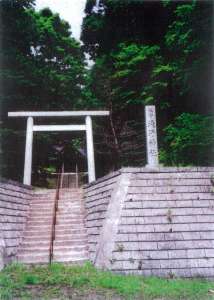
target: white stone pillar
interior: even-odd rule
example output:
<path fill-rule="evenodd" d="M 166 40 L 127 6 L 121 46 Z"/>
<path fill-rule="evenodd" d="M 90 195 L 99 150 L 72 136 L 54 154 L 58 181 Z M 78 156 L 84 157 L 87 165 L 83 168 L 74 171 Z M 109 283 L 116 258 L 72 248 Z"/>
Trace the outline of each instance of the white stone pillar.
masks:
<path fill-rule="evenodd" d="M 5 251 L 6 247 L 5 242 L 3 238 L 0 238 L 0 271 L 4 268 L 5 264 Z M 3 234 L 1 231 L 0 233 L 1 237 Z"/>
<path fill-rule="evenodd" d="M 158 154 L 158 146 L 157 137 L 156 118 L 156 113 L 155 106 L 153 105 L 149 106 L 145 106 L 145 115 L 146 131 L 146 135 L 147 155 L 147 163 L 146 167 L 158 167 L 159 163 Z"/>
<path fill-rule="evenodd" d="M 88 172 L 88 177 L 89 183 L 96 180 L 95 171 L 95 167 L 94 150 L 93 137 L 92 120 L 90 116 L 86 116 L 86 134 L 87 150 L 87 154 Z"/>
<path fill-rule="evenodd" d="M 32 165 L 32 156 L 33 138 L 33 119 L 32 117 L 28 117 L 27 122 L 26 141 L 25 149 L 25 153 L 24 172 L 24 176 L 23 183 L 27 185 L 31 185 L 31 181 Z"/>

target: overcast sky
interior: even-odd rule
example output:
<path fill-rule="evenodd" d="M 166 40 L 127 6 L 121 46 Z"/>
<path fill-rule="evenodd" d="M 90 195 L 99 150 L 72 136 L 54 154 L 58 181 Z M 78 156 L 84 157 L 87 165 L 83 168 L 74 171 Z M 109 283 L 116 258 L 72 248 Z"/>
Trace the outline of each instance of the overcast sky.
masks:
<path fill-rule="evenodd" d="M 73 36 L 78 39 L 80 38 L 80 34 L 82 21 L 84 15 L 84 11 L 86 0 L 36 0 L 36 9 L 40 9 L 46 7 L 50 7 L 50 9 L 54 12 L 55 12 L 59 13 L 61 18 L 69 22 L 70 23 Z"/>

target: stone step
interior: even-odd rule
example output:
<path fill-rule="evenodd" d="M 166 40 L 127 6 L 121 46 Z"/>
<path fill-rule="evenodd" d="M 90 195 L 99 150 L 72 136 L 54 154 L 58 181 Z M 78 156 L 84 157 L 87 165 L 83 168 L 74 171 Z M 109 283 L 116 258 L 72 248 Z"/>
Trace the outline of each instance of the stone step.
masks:
<path fill-rule="evenodd" d="M 72 218 L 77 219 L 81 220 L 79 219 L 83 219 L 85 218 L 85 214 L 82 212 L 72 212 L 66 211 L 68 212 L 63 211 L 59 211 L 61 210 L 57 211 L 57 218 L 61 219 L 65 219 L 63 218 L 67 219 L 67 218 L 71 219 Z"/>
<path fill-rule="evenodd" d="M 70 229 L 68 228 L 73 229 L 84 229 L 85 227 L 84 223 L 80 222 L 71 222 L 73 221 L 67 222 L 58 222 L 57 220 L 55 228 L 56 227 L 58 229 Z"/>
<path fill-rule="evenodd" d="M 67 208 L 78 209 L 82 210 L 83 209 L 83 205 L 80 204 L 75 202 L 66 202 L 68 203 L 62 202 L 58 202 L 58 207 L 61 208 Z"/>
<path fill-rule="evenodd" d="M 43 190 L 37 191 L 39 190 L 34 191 L 34 195 L 42 195 L 51 194 L 55 194 L 56 193 L 56 189 L 49 189 L 47 190 Z"/>
<path fill-rule="evenodd" d="M 53 256 L 53 261 L 67 261 L 84 260 L 88 260 L 88 252 L 86 251 L 61 251 L 60 253 L 60 250 L 57 254 L 56 251 Z"/>
<path fill-rule="evenodd" d="M 49 247 L 41 247 L 29 248 L 25 248 L 21 247 L 18 252 L 18 256 L 21 255 L 26 255 L 31 254 L 37 256 L 37 255 L 41 255 L 45 254 L 48 255 L 49 253 Z"/>
<path fill-rule="evenodd" d="M 87 239 L 87 235 L 85 234 L 75 235 L 77 236 L 73 235 L 70 235 L 71 234 L 67 235 L 60 235 L 56 236 L 55 242 L 56 240 L 56 242 L 61 241 L 65 241 L 73 239 L 75 239 L 81 236 L 81 238 L 82 240 Z"/>
<path fill-rule="evenodd" d="M 83 194 L 81 193 L 74 193 L 72 194 L 60 195 L 59 198 L 61 200 L 78 199 L 82 200 L 83 196 Z"/>
<path fill-rule="evenodd" d="M 33 207 L 33 208 L 31 207 L 29 211 L 29 215 L 38 215 L 36 214 L 41 215 L 52 215 L 53 213 L 54 207 L 50 208 L 44 208 L 40 209 L 40 207 L 38 210 L 38 207 Z"/>
<path fill-rule="evenodd" d="M 50 211 L 46 212 L 40 211 L 30 211 L 29 216 L 28 214 L 28 218 L 34 217 L 37 218 L 41 218 L 39 217 L 44 218 L 48 218 L 49 216 L 49 218 L 53 216 L 53 213 Z"/>
<path fill-rule="evenodd" d="M 53 220 L 51 217 L 50 219 L 46 219 L 46 220 L 43 219 L 39 220 L 35 220 L 29 219 L 27 222 L 26 228 L 28 228 L 34 226 L 52 225 Z"/>
<path fill-rule="evenodd" d="M 59 210 L 57 212 L 57 217 L 60 218 L 68 218 L 69 216 L 70 220 L 72 218 L 78 218 L 79 220 L 84 218 L 85 216 L 86 215 L 82 212 L 74 212 L 66 211 L 68 212 Z"/>
<path fill-rule="evenodd" d="M 56 194 L 57 193 L 54 193 L 50 194 L 34 194 L 33 199 L 41 199 L 39 198 L 44 199 L 51 199 L 55 198 Z"/>
<path fill-rule="evenodd" d="M 30 253 L 34 252 L 43 253 L 49 252 L 50 248 L 50 244 L 44 245 L 40 244 L 40 245 L 31 244 L 23 245 L 23 243 L 20 249 L 20 252 L 18 253 Z"/>
<path fill-rule="evenodd" d="M 25 236 L 23 240 L 23 243 L 37 243 L 39 242 L 44 243 L 48 243 L 48 244 L 50 243 L 51 235 L 50 233 L 49 236 Z"/>
<path fill-rule="evenodd" d="M 52 189 L 54 190 L 42 191 L 44 192 L 40 191 L 34 191 L 34 196 L 38 196 L 43 195 L 41 196 L 47 195 L 51 195 L 56 194 L 56 189 Z"/>
<path fill-rule="evenodd" d="M 89 260 L 88 256 L 85 256 L 81 257 L 76 257 L 71 259 L 70 257 L 62 257 L 54 258 L 52 261 L 56 263 L 62 263 L 70 265 L 82 265 L 86 263 Z"/>
<path fill-rule="evenodd" d="M 53 207 L 54 205 L 50 203 L 32 203 L 31 201 L 30 205 L 30 209 L 43 209 L 48 210 L 49 208 L 49 210 L 53 209 Z"/>
<path fill-rule="evenodd" d="M 61 190 L 60 193 L 60 197 L 61 197 L 65 196 L 63 197 L 77 195 L 82 195 L 83 194 L 83 190 L 77 190 L 79 189 L 75 190 L 74 190 L 70 192 L 71 191 L 67 191 L 67 192 Z"/>
<path fill-rule="evenodd" d="M 35 230 L 35 228 L 31 230 L 28 229 L 24 232 L 24 236 L 27 237 L 38 237 L 42 238 L 46 237 L 49 238 L 51 233 L 51 229 L 46 230 L 48 229 L 42 231 L 40 230 Z"/>
<path fill-rule="evenodd" d="M 50 203 L 50 204 L 55 202 L 55 196 L 49 196 L 45 197 L 36 197 L 35 199 L 35 197 L 30 201 L 33 203 Z"/>
<path fill-rule="evenodd" d="M 78 203 L 74 203 L 68 202 L 69 203 L 62 202 L 58 202 L 58 207 L 62 207 L 65 208 L 67 207 L 78 210 L 82 210 L 83 208 L 81 207 L 83 206 Z"/>
<path fill-rule="evenodd" d="M 70 203 L 66 204 L 62 203 L 58 203 L 58 208 L 66 208 L 73 209 L 77 211 L 82 211 L 84 210 L 82 206 L 83 205 L 75 204 L 75 205 Z"/>
<path fill-rule="evenodd" d="M 63 207 L 58 207 L 58 211 L 57 209 L 58 215 L 72 215 L 70 216 L 75 215 L 73 216 L 79 215 L 84 216 L 85 214 L 83 209 L 79 210 L 81 209 L 75 209 L 68 207 L 70 206 L 66 207 L 65 206 Z"/>
<path fill-rule="evenodd" d="M 60 192 L 59 194 L 59 198 L 62 199 L 63 198 L 67 198 L 72 197 L 72 198 L 76 197 L 80 197 L 81 196 L 82 198 L 83 194 L 84 193 L 77 191 L 69 193 L 64 193 Z"/>
<path fill-rule="evenodd" d="M 30 217 L 31 216 L 52 216 L 53 214 L 53 208 L 51 209 L 30 209 L 28 216 Z"/>
<path fill-rule="evenodd" d="M 80 199 L 66 199 L 68 200 L 59 199 L 58 203 L 61 204 L 61 203 L 67 205 L 81 205 L 82 204 L 82 200 Z"/>
<path fill-rule="evenodd" d="M 54 247 L 62 247 L 66 246 L 64 247 L 71 246 L 87 246 L 87 241 L 86 237 L 85 239 L 81 238 L 83 239 L 79 239 L 73 238 L 74 239 L 69 238 L 68 240 L 67 237 L 64 241 L 63 239 L 61 240 L 55 240 L 54 243 Z"/>
<path fill-rule="evenodd" d="M 66 218 L 68 219 L 63 218 L 59 218 L 59 216 L 56 220 L 56 224 L 59 225 L 66 224 L 70 225 L 74 225 L 79 224 L 84 226 L 84 221 L 76 219 L 72 219 Z"/>
<path fill-rule="evenodd" d="M 85 244 L 83 245 L 61 245 L 63 246 L 59 245 L 54 245 L 54 254 L 56 254 L 62 251 L 64 253 L 74 252 L 77 251 L 77 252 L 86 251 L 88 250 L 88 246 Z"/>
<path fill-rule="evenodd" d="M 56 194 L 57 193 L 53 193 L 51 194 L 34 194 L 33 199 L 49 199 L 47 200 L 55 198 Z"/>
<path fill-rule="evenodd" d="M 64 208 L 68 208 L 69 206 L 69 208 L 78 209 L 83 209 L 83 205 L 82 205 L 77 202 L 69 202 L 71 201 L 67 202 L 65 202 L 61 201 L 63 202 L 58 202 L 58 207 Z"/>
<path fill-rule="evenodd" d="M 36 215 L 29 215 L 27 221 L 27 222 L 30 221 L 48 221 L 53 220 L 53 215 L 51 214 L 47 215 L 38 215 L 40 216 Z"/>
<path fill-rule="evenodd" d="M 67 226 L 71 225 L 70 226 L 78 224 L 82 226 L 86 226 L 85 225 L 84 221 L 80 219 L 79 222 L 77 218 L 73 219 L 75 218 L 70 219 L 68 218 L 57 218 L 56 223 L 56 225 L 63 225 Z"/>
<path fill-rule="evenodd" d="M 84 192 L 77 190 L 76 191 L 70 192 L 66 192 L 60 191 L 59 195 L 61 199 L 62 198 L 65 197 L 69 197 L 80 196 L 81 195 L 82 197 L 83 193 Z"/>
<path fill-rule="evenodd" d="M 39 189 L 38 187 L 38 189 L 36 188 L 34 192 L 36 193 L 34 194 L 39 194 L 52 193 L 56 192 L 56 189 L 55 188 L 49 189 L 43 188 Z"/>
<path fill-rule="evenodd" d="M 18 261 L 23 263 L 26 264 L 45 264 L 49 263 L 49 253 L 47 254 L 39 254 L 37 255 L 33 254 L 35 255 L 27 254 L 18 254 L 17 257 Z"/>
<path fill-rule="evenodd" d="M 66 202 L 70 203 L 68 202 L 75 203 L 81 203 L 83 202 L 82 197 L 83 196 L 77 196 L 73 197 L 65 197 L 59 198 L 59 202 Z"/>
<path fill-rule="evenodd" d="M 75 212 L 73 211 L 71 212 L 65 209 L 64 210 L 60 209 L 58 211 L 58 216 L 64 215 L 66 211 L 67 216 L 69 216 L 71 218 L 77 218 L 79 219 L 84 217 L 84 214 L 81 212 Z"/>
<path fill-rule="evenodd" d="M 31 201 L 32 205 L 34 203 L 39 203 L 44 204 L 46 203 L 51 205 L 52 204 L 55 202 L 55 197 L 50 198 L 46 197 L 48 198 L 44 198 L 36 197 L 38 198 L 33 198 Z"/>
<path fill-rule="evenodd" d="M 83 196 L 83 194 L 79 193 L 74 193 L 76 194 L 66 195 L 61 195 L 59 196 L 59 200 L 64 200 L 77 199 L 82 200 Z"/>
<path fill-rule="evenodd" d="M 83 201 L 83 196 L 81 195 L 74 195 L 67 197 L 63 197 L 59 198 L 59 201 L 65 202 L 69 202 L 72 201 L 70 202 L 82 203 Z"/>
<path fill-rule="evenodd" d="M 52 190 L 48 191 L 45 191 L 41 192 L 43 191 L 37 192 L 39 191 L 34 191 L 34 196 L 38 196 L 51 195 L 56 194 L 56 190 Z"/>
<path fill-rule="evenodd" d="M 37 232 L 43 233 L 50 232 L 52 228 L 52 224 L 41 224 L 43 225 L 39 224 L 38 225 L 36 224 L 34 225 L 28 225 L 25 232 L 35 232 L 39 233 Z"/>
<path fill-rule="evenodd" d="M 54 199 L 33 199 L 31 202 L 31 204 L 43 204 L 41 205 L 45 204 L 52 205 L 56 202 L 55 201 Z"/>
<path fill-rule="evenodd" d="M 78 191 L 82 191 L 84 190 L 80 187 L 74 187 L 72 188 L 61 188 L 60 191 L 63 192 L 71 192 Z"/>
<path fill-rule="evenodd" d="M 59 215 L 72 215 L 70 216 L 74 215 L 77 216 L 75 215 L 80 215 L 84 216 L 84 211 L 79 209 L 75 209 L 68 207 L 58 207 L 58 210 L 57 211 Z"/>
<path fill-rule="evenodd" d="M 36 207 L 30 207 L 29 214 L 29 215 L 33 215 L 38 213 L 39 214 L 47 214 L 52 215 L 54 210 L 54 207 L 49 208 L 43 207 L 39 207 L 40 206 Z"/>
<path fill-rule="evenodd" d="M 60 190 L 60 194 L 59 192 L 60 197 L 67 196 L 72 196 L 77 194 L 81 194 L 82 196 L 83 192 L 83 191 L 78 189 L 74 190 L 71 189 L 70 191 L 66 191 Z"/>
<path fill-rule="evenodd" d="M 31 240 L 27 240 L 25 238 L 22 242 L 22 244 L 20 249 L 23 249 L 27 247 L 31 248 L 38 247 L 38 248 L 42 247 L 40 248 L 45 247 L 49 247 L 50 245 L 50 240 L 44 239 L 46 240 L 41 241 L 43 240 L 38 241 L 40 240 L 34 240 L 36 239 Z"/>
<path fill-rule="evenodd" d="M 34 197 L 37 197 L 35 198 L 40 197 L 52 197 L 56 195 L 56 190 L 48 193 L 34 193 Z"/>
<path fill-rule="evenodd" d="M 55 231 L 56 233 L 56 237 L 58 237 L 64 235 L 84 234 L 86 233 L 86 229 L 74 229 L 70 228 L 66 229 L 62 228 L 58 229 L 57 226 Z"/>
<path fill-rule="evenodd" d="M 56 191 L 55 193 L 43 194 L 35 194 L 33 195 L 33 199 L 43 198 L 42 199 L 44 198 L 51 199 L 55 197 L 56 195 Z"/>
<path fill-rule="evenodd" d="M 80 230 L 85 229 L 84 223 L 76 222 L 78 223 L 56 223 L 55 229 L 56 228 L 58 230 L 64 230 L 71 229 Z"/>
<path fill-rule="evenodd" d="M 82 204 L 75 202 L 71 203 L 73 202 L 66 202 L 68 203 L 64 202 L 59 202 L 58 205 L 59 208 L 69 208 L 79 210 L 84 210 L 84 206 Z"/>

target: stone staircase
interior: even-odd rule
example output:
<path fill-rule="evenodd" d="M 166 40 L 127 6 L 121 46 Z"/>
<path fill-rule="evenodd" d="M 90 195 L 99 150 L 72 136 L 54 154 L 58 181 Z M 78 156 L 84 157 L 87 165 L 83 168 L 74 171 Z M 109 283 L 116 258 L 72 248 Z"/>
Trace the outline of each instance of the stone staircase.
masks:
<path fill-rule="evenodd" d="M 58 209 L 56 223 L 56 237 L 54 242 L 53 253 L 53 262 L 82 262 L 88 259 L 87 234 L 85 224 L 85 216 L 83 198 L 83 191 L 80 189 L 62 189 L 60 192 L 60 198 L 58 204 Z"/>
<path fill-rule="evenodd" d="M 76 263 L 82 262 L 88 260 L 87 235 L 84 220 L 85 217 L 82 190 L 80 189 L 62 189 L 60 192 L 58 204 L 58 209 L 56 215 L 55 238 L 53 246 L 53 262 Z M 30 207 L 28 218 L 21 245 L 18 250 L 17 259 L 19 262 L 27 264 L 45 264 L 49 263 L 50 257 L 50 248 L 53 216 L 54 210 L 54 203 L 56 190 L 41 190 L 35 192 Z"/>

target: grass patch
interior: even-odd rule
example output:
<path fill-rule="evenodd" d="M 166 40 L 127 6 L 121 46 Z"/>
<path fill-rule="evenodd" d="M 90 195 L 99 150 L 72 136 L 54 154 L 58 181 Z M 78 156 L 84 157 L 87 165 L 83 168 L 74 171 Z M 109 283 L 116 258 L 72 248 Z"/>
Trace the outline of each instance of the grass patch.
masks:
<path fill-rule="evenodd" d="M 161 298 L 166 299 L 199 300 L 214 299 L 214 294 L 212 294 L 214 287 L 214 282 L 209 281 L 202 279 L 194 279 L 190 280 L 180 279 L 164 279 L 152 277 L 148 278 L 143 279 L 144 284 L 143 288 L 145 299 L 154 299 Z"/>
<path fill-rule="evenodd" d="M 54 264 L 50 266 L 38 266 L 28 267 L 18 264 L 13 264 L 4 269 L 0 274 L 0 299 L 4 300 L 17 299 L 72 299 L 88 299 L 87 295 L 93 294 L 95 296 L 89 299 L 146 299 L 166 299 L 199 300 L 214 299 L 214 283 L 210 281 L 196 279 L 192 280 L 172 279 L 148 278 L 137 276 L 126 276 L 113 274 L 110 272 L 103 272 L 94 268 L 91 264 L 88 263 L 83 266 L 65 266 L 61 264 Z M 76 298 L 72 295 L 80 296 Z"/>

